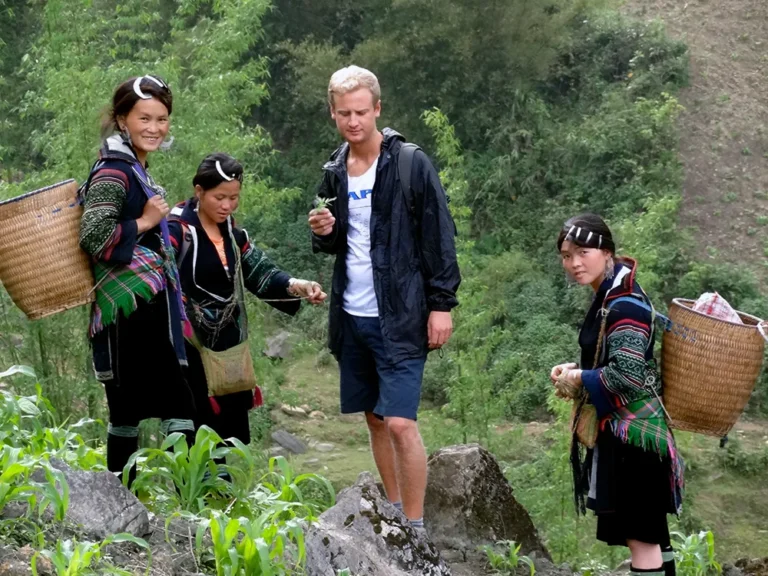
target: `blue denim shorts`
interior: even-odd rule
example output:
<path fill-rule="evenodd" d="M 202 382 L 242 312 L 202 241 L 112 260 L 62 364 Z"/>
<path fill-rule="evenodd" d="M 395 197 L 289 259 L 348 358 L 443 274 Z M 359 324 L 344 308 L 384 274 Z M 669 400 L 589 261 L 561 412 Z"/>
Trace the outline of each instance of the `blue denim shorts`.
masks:
<path fill-rule="evenodd" d="M 343 312 L 343 347 L 339 356 L 341 413 L 371 412 L 380 417 L 399 417 L 416 420 L 426 357 L 408 359 L 393 363 L 388 360 L 383 341 L 379 318 L 359 317 Z"/>

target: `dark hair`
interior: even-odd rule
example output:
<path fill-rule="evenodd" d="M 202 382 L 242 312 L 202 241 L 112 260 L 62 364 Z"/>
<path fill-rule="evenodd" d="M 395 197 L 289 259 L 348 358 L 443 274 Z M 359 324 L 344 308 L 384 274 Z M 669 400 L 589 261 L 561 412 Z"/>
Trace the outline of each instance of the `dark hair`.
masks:
<path fill-rule="evenodd" d="M 138 87 L 142 93 L 158 100 L 167 108 L 169 116 L 172 112 L 172 94 L 170 89 L 163 79 L 157 76 L 152 76 L 133 77 L 120 84 L 113 95 L 112 104 L 102 123 L 102 135 L 107 136 L 111 133 L 120 131 L 117 118 L 128 114 L 133 108 L 136 103 L 142 99 L 133 87 L 139 79 Z"/>
<path fill-rule="evenodd" d="M 568 240 L 572 242 L 577 246 L 587 248 L 596 248 L 606 250 L 615 255 L 616 248 L 610 229 L 602 218 L 596 214 L 586 213 L 571 218 L 565 222 L 559 234 L 557 241 L 557 248 L 560 250 L 564 241 Z"/>
<path fill-rule="evenodd" d="M 217 161 L 225 175 L 233 179 L 239 181 L 242 185 L 243 179 L 243 166 L 230 155 L 223 153 L 212 153 L 205 157 L 199 166 L 193 180 L 193 186 L 200 185 L 204 192 L 212 189 L 227 181 L 218 170 L 216 165 Z"/>

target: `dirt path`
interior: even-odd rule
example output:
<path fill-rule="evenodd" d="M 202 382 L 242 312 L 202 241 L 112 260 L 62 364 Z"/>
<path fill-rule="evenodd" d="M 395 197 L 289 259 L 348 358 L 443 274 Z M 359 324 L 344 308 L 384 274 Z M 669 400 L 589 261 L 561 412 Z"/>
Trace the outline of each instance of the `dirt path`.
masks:
<path fill-rule="evenodd" d="M 768 69 L 768 3 L 764 0 L 627 0 L 624 9 L 626 13 L 646 19 L 662 19 L 672 36 L 683 39 L 689 46 L 691 66 L 690 86 L 681 93 L 681 103 L 686 109 L 680 120 L 681 135 L 680 148 L 685 170 L 684 200 L 680 221 L 680 227 L 696 226 L 695 235 L 702 257 L 748 264 L 765 278 L 768 271 L 768 137 L 768 91 L 765 86 Z"/>

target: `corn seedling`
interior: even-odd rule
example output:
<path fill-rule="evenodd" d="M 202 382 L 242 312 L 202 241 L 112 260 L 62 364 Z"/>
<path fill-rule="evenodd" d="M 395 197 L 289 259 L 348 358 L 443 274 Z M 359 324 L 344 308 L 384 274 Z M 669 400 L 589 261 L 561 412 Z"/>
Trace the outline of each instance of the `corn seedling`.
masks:
<path fill-rule="evenodd" d="M 133 454 L 123 470 L 124 483 L 128 481 L 130 469 L 139 462 L 139 471 L 131 487 L 135 492 L 145 491 L 154 497 L 158 503 L 164 502 L 187 512 L 199 513 L 205 509 L 212 497 L 231 495 L 232 484 L 219 476 L 220 472 L 229 474 L 233 483 L 246 484 L 252 475 L 254 460 L 247 446 L 235 438 L 228 439 L 232 446 L 223 445 L 223 440 L 209 427 L 203 426 L 197 431 L 195 443 L 188 448 L 184 434 L 175 432 L 167 437 L 160 448 L 145 448 Z M 239 457 L 246 465 L 237 467 L 226 464 L 217 464 L 215 460 L 235 456 Z"/>
<path fill-rule="evenodd" d="M 521 563 L 529 567 L 530 576 L 534 576 L 535 572 L 535 567 L 533 562 L 528 556 L 520 555 L 521 545 L 513 541 L 498 541 L 495 547 L 486 545 L 481 548 L 486 554 L 489 567 L 493 570 L 495 574 L 505 576 L 515 574 Z M 496 551 L 497 546 L 503 549 L 501 553 Z"/>
<path fill-rule="evenodd" d="M 710 531 L 702 531 L 687 536 L 679 532 L 673 532 L 673 545 L 677 567 L 677 573 L 681 576 L 710 576 L 722 574 L 722 567 L 716 560 L 714 534 Z"/>
<path fill-rule="evenodd" d="M 269 465 L 269 471 L 262 479 L 257 491 L 267 491 L 282 502 L 290 502 L 301 503 L 314 513 L 318 514 L 335 504 L 335 491 L 327 479 L 319 475 L 308 473 L 295 476 L 292 468 L 284 456 L 270 458 Z M 315 497 L 308 497 L 309 490 L 313 494 L 319 494 Z M 305 489 L 309 489 L 305 494 Z"/>
<path fill-rule="evenodd" d="M 199 554 L 206 551 L 203 540 L 206 532 L 210 533 L 213 549 L 213 557 L 217 576 L 284 576 L 292 573 L 303 564 L 305 557 L 305 548 L 303 528 L 298 518 L 276 523 L 266 514 L 252 520 L 243 517 L 231 518 L 222 512 L 213 510 L 209 518 L 199 524 L 196 536 L 196 548 Z"/>
<path fill-rule="evenodd" d="M 95 572 L 94 568 L 102 562 L 105 548 L 110 544 L 124 542 L 131 542 L 147 550 L 149 561 L 145 574 L 149 573 L 151 561 L 151 554 L 149 546 L 146 541 L 129 534 L 117 534 L 108 537 L 100 543 L 88 542 L 76 542 L 72 540 L 58 540 L 54 550 L 47 549 L 37 552 L 32 559 L 31 568 L 34 576 L 38 576 L 37 562 L 40 556 L 47 558 L 51 563 L 57 576 L 77 576 L 96 573 L 103 573 L 103 571 Z M 113 566 L 105 566 L 105 571 L 109 573 L 130 576 L 132 572 L 121 570 Z"/>

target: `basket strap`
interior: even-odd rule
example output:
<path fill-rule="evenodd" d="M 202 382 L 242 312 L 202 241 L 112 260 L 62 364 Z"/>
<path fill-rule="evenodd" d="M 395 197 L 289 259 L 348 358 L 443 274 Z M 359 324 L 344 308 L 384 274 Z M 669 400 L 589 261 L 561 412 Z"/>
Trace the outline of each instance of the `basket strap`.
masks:
<path fill-rule="evenodd" d="M 768 335 L 766 332 L 766 324 L 768 324 L 768 322 L 764 321 L 762 321 L 757 324 L 757 328 L 759 332 L 766 342 L 768 342 Z"/>
<path fill-rule="evenodd" d="M 655 308 L 635 297 L 623 296 L 625 297 L 620 297 L 610 302 L 608 306 L 609 309 L 619 302 L 629 302 L 642 308 L 650 312 L 655 319 L 661 320 L 664 326 L 665 330 L 670 330 L 673 324 L 671 320 L 666 316 L 656 311 Z"/>

